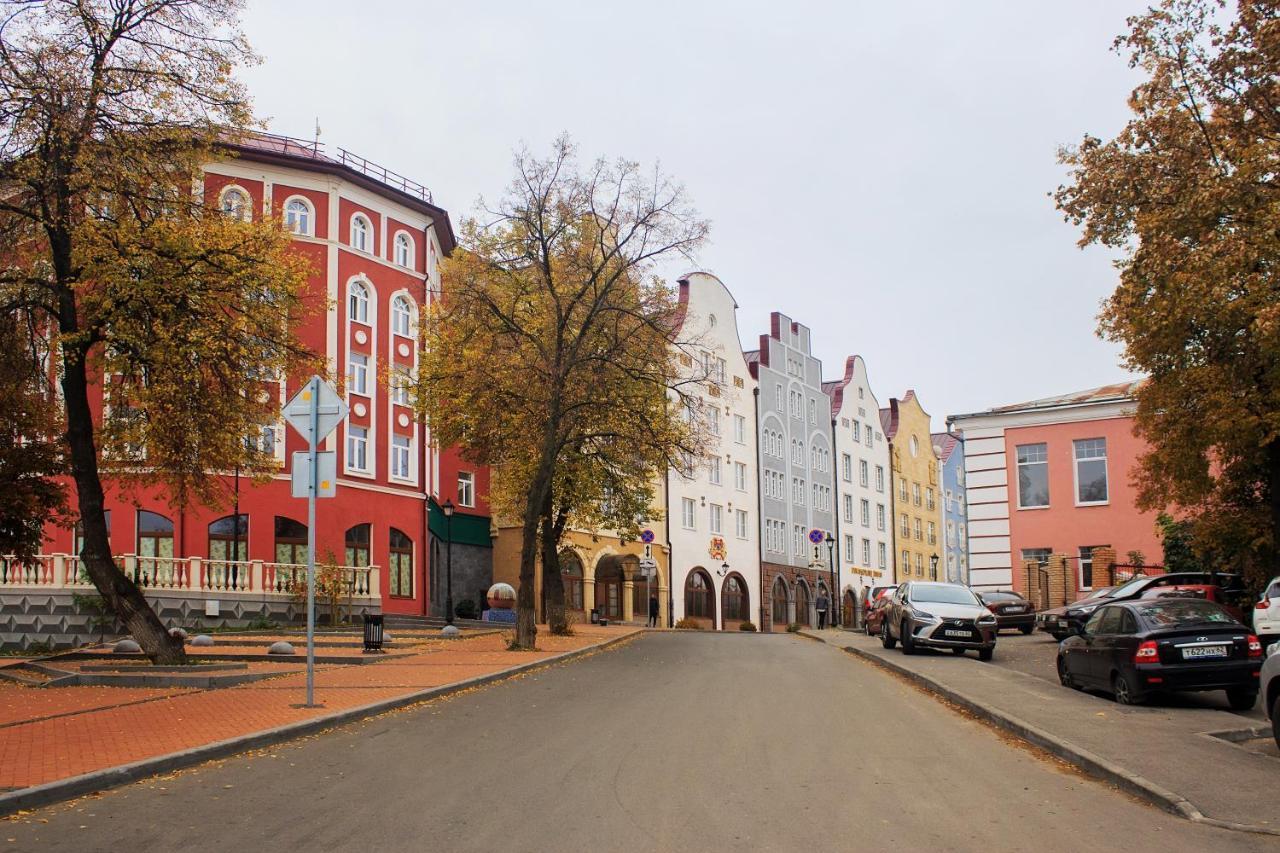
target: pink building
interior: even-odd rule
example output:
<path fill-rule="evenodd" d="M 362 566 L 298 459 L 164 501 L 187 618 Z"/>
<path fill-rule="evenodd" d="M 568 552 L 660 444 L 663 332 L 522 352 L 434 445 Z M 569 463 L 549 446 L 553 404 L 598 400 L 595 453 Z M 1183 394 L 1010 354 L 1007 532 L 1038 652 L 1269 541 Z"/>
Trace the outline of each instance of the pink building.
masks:
<path fill-rule="evenodd" d="M 1163 555 L 1153 513 L 1138 511 L 1132 477 L 1144 443 L 1132 433 L 1135 381 L 948 418 L 948 426 L 963 434 L 969 519 L 969 555 L 972 585 L 979 589 L 1026 588 L 1023 565 L 1026 560 L 1045 560 L 1052 553 L 1067 555 L 1074 562 L 1075 593 L 1092 589 L 1092 549 L 1108 546 L 1114 549 L 1120 562 L 1127 562 L 1129 552 L 1140 551 L 1146 564 L 1161 564 Z"/>

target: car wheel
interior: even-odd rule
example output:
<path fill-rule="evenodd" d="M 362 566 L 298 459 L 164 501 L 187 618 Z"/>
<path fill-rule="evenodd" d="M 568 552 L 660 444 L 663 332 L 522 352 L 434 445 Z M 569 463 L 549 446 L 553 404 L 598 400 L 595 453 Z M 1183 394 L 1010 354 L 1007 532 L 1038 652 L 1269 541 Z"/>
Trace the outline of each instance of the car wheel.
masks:
<path fill-rule="evenodd" d="M 1280 748 L 1280 694 L 1278 694 L 1273 701 L 1270 713 L 1273 731 L 1273 737 L 1276 742 L 1278 748 Z"/>
<path fill-rule="evenodd" d="M 953 648 L 952 651 L 953 654 L 959 656 L 963 656 L 966 654 L 966 650 L 962 648 Z"/>
<path fill-rule="evenodd" d="M 979 660 L 983 662 L 989 662 L 993 659 L 994 653 L 994 648 L 984 648 L 979 650 Z"/>
<path fill-rule="evenodd" d="M 1067 669 L 1063 658 L 1059 656 L 1056 662 L 1057 673 L 1060 683 L 1064 686 L 1070 688 L 1077 689 L 1073 677 Z"/>
<path fill-rule="evenodd" d="M 1137 705 L 1141 703 L 1141 697 L 1134 687 L 1130 678 L 1123 673 L 1118 672 L 1113 675 L 1112 682 L 1112 690 L 1116 703 L 1123 705 Z"/>
<path fill-rule="evenodd" d="M 911 635 L 908 623 L 905 621 L 900 624 L 900 633 L 902 644 L 902 650 L 904 655 L 913 655 L 916 650 L 916 645 Z"/>
<path fill-rule="evenodd" d="M 881 622 L 881 640 L 883 648 L 888 649 L 893 649 L 896 645 L 896 639 L 891 636 L 887 620 Z"/>
<path fill-rule="evenodd" d="M 1019 629 L 1023 635 L 1031 635 L 1034 629 L 1034 626 L 1024 626 Z"/>
<path fill-rule="evenodd" d="M 1226 691 L 1228 700 L 1230 707 L 1233 711 L 1247 711 L 1252 709 L 1257 702 L 1258 692 L 1247 688 L 1233 688 Z"/>

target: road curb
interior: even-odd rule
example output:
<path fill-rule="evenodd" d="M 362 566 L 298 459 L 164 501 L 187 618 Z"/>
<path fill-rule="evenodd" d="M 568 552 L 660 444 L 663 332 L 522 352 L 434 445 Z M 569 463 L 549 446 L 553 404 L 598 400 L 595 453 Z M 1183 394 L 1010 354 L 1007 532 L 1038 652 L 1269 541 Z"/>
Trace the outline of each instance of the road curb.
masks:
<path fill-rule="evenodd" d="M 1208 818 L 1186 798 L 1162 787 L 1144 777 L 1015 716 L 991 707 L 965 694 L 904 666 L 852 646 L 842 646 L 843 651 L 859 659 L 904 677 L 934 694 L 964 709 L 976 717 L 1036 746 L 1084 771 L 1155 805 L 1194 822 L 1236 831 L 1280 837 L 1279 829 Z"/>
<path fill-rule="evenodd" d="M 0 819 L 21 810 L 37 808 L 137 781 L 152 776 L 278 744 L 411 705 L 493 683 L 524 672 L 564 662 L 602 650 L 638 636 L 637 631 L 578 649 L 461 681 L 439 686 L 302 721 L 176 752 L 0 794 Z"/>

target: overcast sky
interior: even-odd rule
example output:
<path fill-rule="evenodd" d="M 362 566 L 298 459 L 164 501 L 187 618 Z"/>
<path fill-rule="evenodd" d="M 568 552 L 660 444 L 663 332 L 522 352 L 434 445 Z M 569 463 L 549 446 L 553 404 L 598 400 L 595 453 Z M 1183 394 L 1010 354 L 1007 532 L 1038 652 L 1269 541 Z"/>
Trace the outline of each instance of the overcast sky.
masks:
<path fill-rule="evenodd" d="M 311 1 L 250 0 L 244 28 L 265 63 L 244 73 L 258 110 L 276 132 L 310 138 L 318 116 L 325 144 L 344 147 L 427 184 L 457 223 L 481 194 L 495 198 L 511 178 L 511 150 L 522 141 L 543 152 L 558 132 L 569 131 L 586 157 L 621 155 L 664 168 L 685 183 L 713 233 L 697 265 L 720 276 L 739 301 L 744 348 L 754 349 L 774 309 L 810 326 L 827 379 L 839 376 L 846 354 L 862 353 L 881 403 L 914 387 L 939 430 L 948 415 L 1106 384 L 1124 377 L 1117 348 L 1094 335 L 1099 301 L 1114 287 L 1115 273 L 1103 250 L 1076 248 L 1078 232 L 1058 216 L 1047 194 L 1063 180 L 1055 148 L 1089 133 L 1112 136 L 1126 121 L 1125 99 L 1137 78 L 1109 45 L 1143 4 L 1126 0 L 1054 2 L 667 2 L 635 3 Z"/>

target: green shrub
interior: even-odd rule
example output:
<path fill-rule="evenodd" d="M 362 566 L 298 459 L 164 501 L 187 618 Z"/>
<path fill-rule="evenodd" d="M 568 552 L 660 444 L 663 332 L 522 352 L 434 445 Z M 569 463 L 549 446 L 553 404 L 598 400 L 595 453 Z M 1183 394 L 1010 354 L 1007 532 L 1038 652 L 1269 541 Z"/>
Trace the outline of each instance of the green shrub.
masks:
<path fill-rule="evenodd" d="M 757 628 L 751 621 L 745 621 L 740 623 L 738 627 L 740 631 L 747 632 L 756 632 Z"/>
<path fill-rule="evenodd" d="M 455 605 L 454 611 L 456 618 L 467 619 L 479 619 L 478 608 L 474 600 L 468 599 L 464 599 Z"/>
<path fill-rule="evenodd" d="M 678 621 L 674 627 L 681 630 L 705 630 L 701 621 L 686 616 Z"/>
<path fill-rule="evenodd" d="M 792 623 L 787 626 L 786 631 L 790 633 L 796 633 L 800 631 L 801 627 L 798 623 Z"/>

